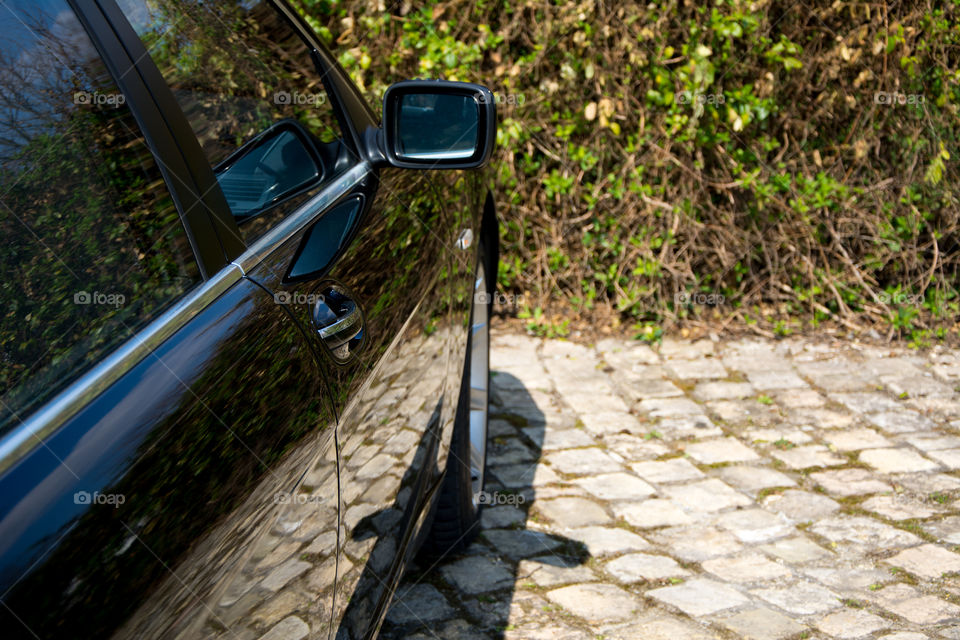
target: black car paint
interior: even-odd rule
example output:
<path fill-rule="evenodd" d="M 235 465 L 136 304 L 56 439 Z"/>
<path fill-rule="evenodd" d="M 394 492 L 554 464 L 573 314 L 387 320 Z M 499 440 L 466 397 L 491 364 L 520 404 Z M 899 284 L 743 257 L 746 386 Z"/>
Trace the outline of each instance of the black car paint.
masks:
<path fill-rule="evenodd" d="M 289 463 L 288 451 L 309 445 L 320 450 L 333 446 L 333 420 L 330 406 L 316 391 L 323 386 L 314 358 L 283 311 L 258 285 L 243 279 L 159 348 L 0 478 L 3 500 L 0 523 L 6 611 L 21 620 L 5 626 L 16 636 L 31 637 L 27 629 L 41 637 L 106 637 L 144 602 L 142 598 L 168 579 L 170 567 L 182 582 L 197 574 L 194 592 L 203 587 L 203 578 L 216 568 L 206 560 L 184 569 L 181 559 L 212 527 L 252 509 L 265 523 L 278 517 L 274 494 L 295 488 L 300 470 Z M 225 554 L 216 558 L 217 569 L 235 564 L 254 540 L 227 530 L 226 539 L 216 544 Z M 96 503 L 95 494 L 123 496 L 123 504 Z M 86 504 L 74 504 L 77 491 L 92 495 Z M 247 502 L 256 490 L 262 495 L 255 502 Z"/>
<path fill-rule="evenodd" d="M 314 594 L 315 606 L 305 615 L 315 637 L 367 637 L 376 632 L 400 573 L 424 524 L 446 462 L 464 357 L 477 244 L 456 251 L 457 236 L 466 229 L 493 242 L 492 211 L 481 176 L 457 171 L 445 176 L 386 168 L 372 171 L 338 202 L 356 192 L 364 196 L 365 210 L 327 268 L 295 283 L 284 280 L 310 225 L 279 246 L 188 323 L 0 476 L 0 613 L 6 637 L 168 637 L 204 634 L 238 625 L 251 601 L 250 583 L 263 579 L 272 545 L 323 539 L 334 545 L 313 549 L 318 570 L 333 565 L 335 579 Z M 106 0 L 76 10 L 115 73 L 136 58 L 137 75 L 126 74 L 122 85 L 155 152 L 162 155 L 180 207 L 207 277 L 225 268 L 245 250 L 213 177 L 190 131 L 136 37 L 113 2 Z M 278 292 L 314 294 L 330 283 L 343 284 L 365 312 L 364 343 L 345 366 L 334 362 L 312 325 L 310 303 L 276 304 Z M 307 31 L 347 133 L 343 163 L 377 156 L 366 148 L 376 118 L 332 57 Z M 382 442 L 402 429 L 413 436 L 414 448 L 392 460 L 391 470 L 370 478 L 349 461 L 371 440 Z M 396 424 L 386 422 L 378 399 L 407 392 L 416 406 Z M 77 492 L 123 497 L 120 504 L 76 501 Z M 303 29 L 303 23 L 284 5 L 280 8 Z"/>

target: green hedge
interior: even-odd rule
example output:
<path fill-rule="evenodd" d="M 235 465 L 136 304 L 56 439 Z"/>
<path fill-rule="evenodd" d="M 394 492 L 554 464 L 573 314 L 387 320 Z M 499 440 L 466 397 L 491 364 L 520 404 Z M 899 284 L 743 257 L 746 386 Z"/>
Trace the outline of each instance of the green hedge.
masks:
<path fill-rule="evenodd" d="M 655 338 L 664 324 L 733 317 L 762 331 L 783 334 L 829 321 L 855 328 L 874 327 L 924 343 L 956 333 L 958 253 L 958 137 L 960 2 L 794 2 L 722 0 L 706 3 L 665 0 L 646 3 L 449 0 L 411 9 L 412 3 L 301 0 L 302 10 L 375 105 L 389 82 L 412 77 L 441 77 L 486 83 L 500 98 L 495 192 L 502 219 L 503 262 L 498 280 L 505 292 L 523 295 L 516 311 L 537 331 L 563 334 L 567 318 L 630 323 L 643 337 Z"/>

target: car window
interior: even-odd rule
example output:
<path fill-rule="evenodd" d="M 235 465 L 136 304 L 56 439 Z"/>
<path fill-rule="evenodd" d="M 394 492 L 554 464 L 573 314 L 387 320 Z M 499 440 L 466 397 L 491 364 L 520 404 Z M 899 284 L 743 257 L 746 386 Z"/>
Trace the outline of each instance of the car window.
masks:
<path fill-rule="evenodd" d="M 60 0 L 7 0 L 0 11 L 0 135 L 0 235 L 3 278 L 0 288 L 0 433 L 6 432 L 119 344 L 131 338 L 136 330 L 201 280 L 199 269 L 162 174 L 121 94 L 67 2 Z"/>
<path fill-rule="evenodd" d="M 206 155 L 218 175 L 219 182 L 247 244 L 272 226 L 297 204 L 287 199 L 285 206 L 263 208 L 266 193 L 280 190 L 276 183 L 291 179 L 255 163 L 238 175 L 235 153 L 244 145 L 255 143 L 257 138 L 279 122 L 292 119 L 312 135 L 318 165 L 317 178 L 305 185 L 315 188 L 331 180 L 342 134 L 335 113 L 305 42 L 271 3 L 254 0 L 227 0 L 213 3 L 188 0 L 120 0 L 119 6 L 140 37 L 183 110 Z M 231 174 L 226 173 L 227 166 L 235 168 Z"/>

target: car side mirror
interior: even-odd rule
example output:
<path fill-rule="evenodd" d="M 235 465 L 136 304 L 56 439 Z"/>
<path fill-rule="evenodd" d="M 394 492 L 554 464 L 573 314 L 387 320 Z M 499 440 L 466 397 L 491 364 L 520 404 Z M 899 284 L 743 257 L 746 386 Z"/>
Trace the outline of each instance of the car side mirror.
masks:
<path fill-rule="evenodd" d="M 276 123 L 246 143 L 215 168 L 215 175 L 235 218 L 242 222 L 290 198 L 322 180 L 323 176 L 323 165 L 309 133 L 296 121 L 287 119 Z"/>
<path fill-rule="evenodd" d="M 383 126 L 381 150 L 389 166 L 405 168 L 446 169 L 469 169 L 482 167 L 489 161 L 495 141 L 496 123 L 495 99 L 490 90 L 478 84 L 433 80 L 401 81 L 390 86 L 385 93 L 383 101 Z"/>

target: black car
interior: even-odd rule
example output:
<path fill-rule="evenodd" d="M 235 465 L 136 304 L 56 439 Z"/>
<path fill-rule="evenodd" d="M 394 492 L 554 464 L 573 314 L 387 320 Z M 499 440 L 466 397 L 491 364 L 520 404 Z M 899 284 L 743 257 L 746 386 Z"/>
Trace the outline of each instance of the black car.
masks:
<path fill-rule="evenodd" d="M 368 638 L 376 635 L 398 579 L 415 553 L 436 556 L 461 549 L 476 532 L 483 495 L 489 376 L 488 321 L 498 262 L 497 218 L 483 167 L 490 157 L 496 127 L 493 95 L 476 84 L 421 80 L 396 83 L 384 94 L 382 119 L 371 110 L 335 59 L 288 4 L 263 0 L 6 0 L 0 10 L 0 216 L 3 250 L 0 434 L 0 621 L 4 638 Z"/>

